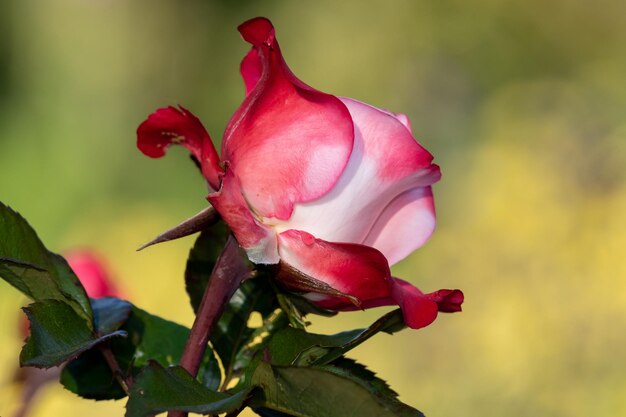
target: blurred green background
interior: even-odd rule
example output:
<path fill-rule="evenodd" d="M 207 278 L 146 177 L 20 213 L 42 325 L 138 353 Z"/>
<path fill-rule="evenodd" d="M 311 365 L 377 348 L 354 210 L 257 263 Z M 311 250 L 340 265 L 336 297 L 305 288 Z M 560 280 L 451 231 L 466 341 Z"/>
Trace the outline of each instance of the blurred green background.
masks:
<path fill-rule="evenodd" d="M 145 309 L 190 326 L 193 317 L 182 286 L 182 272 L 192 237 L 136 253 L 138 245 L 205 206 L 206 186 L 182 149 L 172 149 L 168 157 L 154 162 L 136 151 L 134 131 L 147 114 L 163 105 L 181 103 L 200 117 L 216 141 L 244 94 L 237 67 L 248 47 L 235 30 L 238 23 L 260 14 L 273 19 L 287 62 L 300 78 L 323 91 L 354 98 L 409 115 L 416 136 L 435 156 L 445 176 L 435 188 L 439 226 L 430 243 L 394 268 L 394 273 L 429 291 L 441 288 L 462 288 L 466 295 L 463 314 L 443 315 L 429 328 L 376 338 L 352 353 L 389 381 L 405 401 L 432 416 L 626 416 L 626 4 L 622 1 L 521 0 L 335 1 L 297 1 L 33 0 L 1 0 L 0 5 L 0 200 L 21 211 L 52 250 L 88 245 L 107 257 L 128 297 Z M 26 300 L 5 283 L 0 283 L 0 416 L 9 417 L 16 404 L 17 388 L 11 381 L 21 343 L 15 323 Z M 30 415 L 102 416 L 122 415 L 124 402 L 96 403 L 75 398 L 59 386 L 45 388 Z M 315 320 L 313 330 L 334 331 L 367 324 L 385 311 L 380 309 Z"/>

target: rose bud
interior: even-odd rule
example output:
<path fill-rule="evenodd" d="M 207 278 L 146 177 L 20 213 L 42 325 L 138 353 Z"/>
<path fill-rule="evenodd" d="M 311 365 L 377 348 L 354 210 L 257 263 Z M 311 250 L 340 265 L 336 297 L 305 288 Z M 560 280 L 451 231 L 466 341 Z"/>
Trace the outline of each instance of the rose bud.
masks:
<path fill-rule="evenodd" d="M 95 299 L 106 297 L 119 297 L 120 293 L 113 281 L 112 274 L 108 268 L 105 260 L 94 252 L 89 250 L 79 249 L 75 249 L 65 253 L 64 256 L 70 266 L 81 282 L 85 289 L 88 296 Z"/>
<path fill-rule="evenodd" d="M 323 307 L 338 310 L 361 309 L 384 305 L 400 305 L 407 325 L 413 328 L 425 327 L 435 319 L 438 311 L 459 311 L 464 296 L 459 290 L 442 290 L 428 295 L 404 281 L 391 277 L 389 266 L 404 258 L 427 241 L 435 228 L 435 213 L 431 185 L 440 179 L 440 168 L 432 162 L 433 156 L 415 140 L 407 117 L 374 107 L 353 99 L 338 97 L 318 91 L 296 78 L 284 61 L 271 21 L 256 17 L 239 26 L 239 31 L 252 48 L 242 61 L 240 70 L 246 87 L 246 97 L 231 119 L 225 131 L 220 158 L 201 122 L 185 108 L 164 107 L 151 114 L 137 129 L 138 148 L 153 159 L 163 156 L 168 146 L 178 144 L 187 148 L 198 162 L 210 189 L 208 200 L 226 222 L 252 262 L 259 264 L 279 264 L 278 281 Z"/>

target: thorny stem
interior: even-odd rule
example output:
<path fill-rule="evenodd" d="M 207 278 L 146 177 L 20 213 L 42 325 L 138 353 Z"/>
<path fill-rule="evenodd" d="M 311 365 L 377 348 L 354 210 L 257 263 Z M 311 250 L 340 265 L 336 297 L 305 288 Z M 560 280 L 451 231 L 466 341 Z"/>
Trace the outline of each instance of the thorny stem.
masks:
<path fill-rule="evenodd" d="M 230 236 L 213 270 L 201 302 L 182 355 L 180 366 L 189 372 L 192 376 L 196 376 L 205 353 L 212 329 L 222 313 L 226 305 L 243 280 L 250 275 L 250 271 L 242 260 L 236 240 Z M 179 411 L 170 411 L 167 417 L 186 417 L 187 413 Z"/>

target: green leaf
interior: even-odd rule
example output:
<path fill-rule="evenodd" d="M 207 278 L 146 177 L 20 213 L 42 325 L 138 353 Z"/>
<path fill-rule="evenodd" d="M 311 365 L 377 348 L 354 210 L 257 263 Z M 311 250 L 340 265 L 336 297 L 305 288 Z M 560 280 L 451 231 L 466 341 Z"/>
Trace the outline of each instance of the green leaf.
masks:
<path fill-rule="evenodd" d="M 212 332 L 210 340 L 213 347 L 220 358 L 225 371 L 227 381 L 234 372 L 246 366 L 244 357 L 238 357 L 238 352 L 245 346 L 250 344 L 258 329 L 248 328 L 248 320 L 253 312 L 257 311 L 265 322 L 279 308 L 273 288 L 269 282 L 269 278 L 263 274 L 245 281 L 235 293 L 229 302 L 226 308 Z"/>
<path fill-rule="evenodd" d="M 125 332 L 119 331 L 100 336 L 94 334 L 83 317 L 77 315 L 71 307 L 63 302 L 56 300 L 47 300 L 34 303 L 24 309 L 30 321 L 31 333 L 20 355 L 20 365 L 25 366 L 33 366 L 43 368 L 57 366 L 66 361 L 75 358 L 81 353 L 104 341 L 116 336 L 126 336 Z"/>
<path fill-rule="evenodd" d="M 166 369 L 156 362 L 150 362 L 139 375 L 132 386 L 129 399 L 126 408 L 126 417 L 146 417 L 166 411 L 173 410 L 206 414 L 217 414 L 231 412 L 241 407 L 251 391 L 244 390 L 233 393 L 225 393 L 212 391 L 201 384 L 181 367 L 171 367 Z"/>
<path fill-rule="evenodd" d="M 373 394 L 367 385 L 367 381 L 361 380 L 357 377 L 340 375 L 318 367 L 273 367 L 266 363 L 260 362 L 253 376 L 253 384 L 261 389 L 254 396 L 250 404 L 253 408 L 261 407 L 300 417 L 424 417 L 421 412 L 399 401 L 394 397 Z"/>
<path fill-rule="evenodd" d="M 291 327 L 286 328 L 276 333 L 268 345 L 268 349 L 272 363 L 276 365 L 294 365 L 303 366 L 327 364 L 338 358 L 381 331 L 389 333 L 394 333 L 406 327 L 399 309 L 386 314 L 366 329 L 359 329 L 343 332 L 333 335 L 326 335 L 311 333 Z"/>
<path fill-rule="evenodd" d="M 80 282 L 64 259 L 58 255 L 48 251 L 25 219 L 10 208 L 0 203 L 0 261 L 0 276 L 9 283 L 34 301 L 39 301 L 49 299 L 59 300 L 70 306 L 81 317 L 85 319 L 88 327 L 92 329 L 92 313 L 89 300 Z"/>
<path fill-rule="evenodd" d="M 338 344 L 327 350 L 323 345 L 319 346 L 314 346 L 301 352 L 296 362 L 297 365 L 312 364 L 326 364 L 340 357 L 349 351 L 361 344 L 381 331 L 390 334 L 397 332 L 406 328 L 401 310 L 397 309 L 384 315 L 375 322 L 368 328 L 363 330 L 357 335 L 347 342 L 343 342 L 346 336 L 352 335 L 352 332 L 343 332 L 336 335 Z"/>
<path fill-rule="evenodd" d="M 189 296 L 193 310 L 197 313 L 198 308 L 202 299 L 210 277 L 214 267 L 227 241 L 230 231 L 223 221 L 220 221 L 210 228 L 201 232 L 189 254 L 186 266 L 185 277 L 186 290 Z"/>
<path fill-rule="evenodd" d="M 398 397 L 397 393 L 391 389 L 387 382 L 377 377 L 375 373 L 363 365 L 350 358 L 342 357 L 329 364 L 321 367 L 322 369 L 354 380 L 358 380 L 368 388 L 372 394 L 390 397 Z"/>

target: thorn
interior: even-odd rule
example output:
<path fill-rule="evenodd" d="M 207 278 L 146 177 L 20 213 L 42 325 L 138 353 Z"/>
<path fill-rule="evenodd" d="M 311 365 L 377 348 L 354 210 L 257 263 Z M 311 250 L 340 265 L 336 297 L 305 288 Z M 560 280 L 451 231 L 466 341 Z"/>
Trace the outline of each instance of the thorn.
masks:
<path fill-rule="evenodd" d="M 201 231 L 216 223 L 219 218 L 219 216 L 216 211 L 211 205 L 197 214 L 189 218 L 178 225 L 160 234 L 151 241 L 138 248 L 137 252 L 155 244 L 178 239 Z"/>

